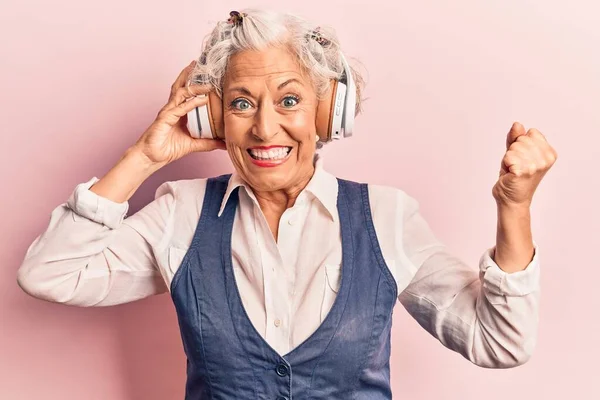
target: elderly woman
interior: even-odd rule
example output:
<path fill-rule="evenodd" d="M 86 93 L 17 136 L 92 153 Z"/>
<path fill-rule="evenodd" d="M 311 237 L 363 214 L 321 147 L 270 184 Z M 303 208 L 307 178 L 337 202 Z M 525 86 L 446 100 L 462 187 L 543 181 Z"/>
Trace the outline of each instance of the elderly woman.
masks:
<path fill-rule="evenodd" d="M 53 210 L 48 229 L 33 242 L 18 273 L 18 284 L 29 294 L 48 301 L 80 306 L 105 306 L 133 301 L 168 291 L 174 301 L 187 360 L 186 399 L 391 399 L 389 360 L 392 314 L 397 298 L 422 327 L 446 346 L 477 365 L 488 368 L 511 368 L 528 361 L 535 347 L 539 304 L 539 253 L 531 235 L 529 209 L 535 189 L 557 156 L 540 132 L 515 123 L 508 134 L 507 149 L 493 194 L 498 206 L 497 244 L 482 254 L 478 272 L 450 254 L 436 238 L 419 212 L 418 202 L 400 189 L 341 180 L 325 171 L 315 149 L 332 138 L 319 129 L 320 104 L 331 92 L 331 83 L 355 78 L 358 112 L 362 82 L 356 70 L 347 75 L 335 35 L 293 15 L 247 10 L 219 23 L 205 43 L 200 59 L 184 68 L 172 87 L 170 98 L 149 128 L 104 177 L 79 184 L 67 202 Z M 225 148 L 235 168 L 233 175 L 165 182 L 157 190 L 154 201 L 127 218 L 128 200 L 152 173 L 189 153 Z M 191 137 L 187 114 L 211 102 L 209 92 L 219 100 L 212 107 L 212 128 L 221 134 L 212 139 Z"/>

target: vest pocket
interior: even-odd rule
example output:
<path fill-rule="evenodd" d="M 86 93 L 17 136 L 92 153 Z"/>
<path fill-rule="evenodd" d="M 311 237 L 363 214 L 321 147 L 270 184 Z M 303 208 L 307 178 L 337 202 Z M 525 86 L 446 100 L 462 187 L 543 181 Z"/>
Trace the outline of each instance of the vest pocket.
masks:
<path fill-rule="evenodd" d="M 182 249 L 172 246 L 170 246 L 168 250 L 168 266 L 170 271 L 173 276 L 179 268 L 184 257 L 187 251 L 187 250 Z"/>
<path fill-rule="evenodd" d="M 334 302 L 340 287 L 341 279 L 341 265 L 337 264 L 325 264 L 324 266 L 325 274 L 323 300 L 321 310 L 320 321 L 322 322 L 325 318 L 330 310 Z"/>

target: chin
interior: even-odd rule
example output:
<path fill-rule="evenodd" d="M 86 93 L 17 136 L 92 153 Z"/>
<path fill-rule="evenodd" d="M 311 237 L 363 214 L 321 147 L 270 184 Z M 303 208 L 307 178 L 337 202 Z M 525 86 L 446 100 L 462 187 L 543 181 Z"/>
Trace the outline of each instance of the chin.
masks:
<path fill-rule="evenodd" d="M 250 173 L 248 177 L 248 181 L 253 188 L 264 191 L 268 191 L 282 189 L 286 188 L 292 184 L 291 174 L 280 171 L 263 171 L 256 173 Z"/>

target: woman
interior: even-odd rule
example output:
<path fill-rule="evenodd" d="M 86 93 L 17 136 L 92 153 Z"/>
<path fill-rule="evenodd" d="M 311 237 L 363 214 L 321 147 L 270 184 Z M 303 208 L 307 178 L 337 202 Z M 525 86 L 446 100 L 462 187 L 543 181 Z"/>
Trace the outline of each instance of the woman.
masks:
<path fill-rule="evenodd" d="M 536 342 L 539 294 L 539 254 L 530 234 L 529 209 L 535 189 L 557 156 L 540 132 L 514 123 L 507 137 L 507 149 L 493 193 L 498 205 L 497 244 L 482 254 L 479 273 L 445 251 L 419 212 L 418 202 L 400 189 L 340 180 L 324 170 L 322 158 L 314 152 L 319 138 L 316 126 L 317 105 L 332 78 L 341 78 L 340 51 L 335 34 L 321 30 L 296 16 L 248 10 L 218 24 L 205 45 L 199 62 L 185 67 L 173 85 L 168 103 L 161 109 L 155 121 L 104 177 L 79 184 L 67 202 L 54 209 L 48 229 L 31 244 L 18 274 L 18 283 L 27 293 L 45 300 L 80 306 L 107 306 L 136 300 L 169 291 L 175 305 L 188 362 L 186 398 L 277 399 L 391 399 L 389 371 L 391 315 L 397 298 L 420 325 L 446 346 L 482 368 L 510 368 L 529 360 Z M 154 201 L 127 219 L 128 200 L 151 173 L 192 152 L 226 149 L 236 171 L 232 175 L 167 182 L 158 187 Z M 186 114 L 209 101 L 203 95 L 214 89 L 222 99 L 224 140 L 191 138 L 186 126 Z M 362 80 L 353 72 L 359 95 Z"/>

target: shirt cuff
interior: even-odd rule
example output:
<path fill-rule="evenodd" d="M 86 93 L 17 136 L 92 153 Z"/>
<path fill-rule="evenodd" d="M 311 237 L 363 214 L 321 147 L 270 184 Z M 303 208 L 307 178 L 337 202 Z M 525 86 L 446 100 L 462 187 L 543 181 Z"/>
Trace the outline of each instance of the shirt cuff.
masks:
<path fill-rule="evenodd" d="M 118 203 L 110 200 L 97 194 L 88 189 L 99 180 L 97 177 L 92 177 L 89 181 L 78 184 L 67 201 L 67 206 L 78 215 L 106 226 L 112 229 L 118 228 L 126 216 L 129 206 L 129 202 Z"/>
<path fill-rule="evenodd" d="M 508 273 L 502 270 L 495 262 L 492 257 L 495 246 L 486 250 L 480 259 L 479 265 L 480 267 L 480 277 L 483 277 L 483 287 L 495 295 L 502 296 L 524 296 L 539 289 L 540 281 L 539 252 L 537 243 L 533 240 L 534 250 L 534 255 L 531 261 L 524 270 L 519 271 L 512 273 Z"/>

